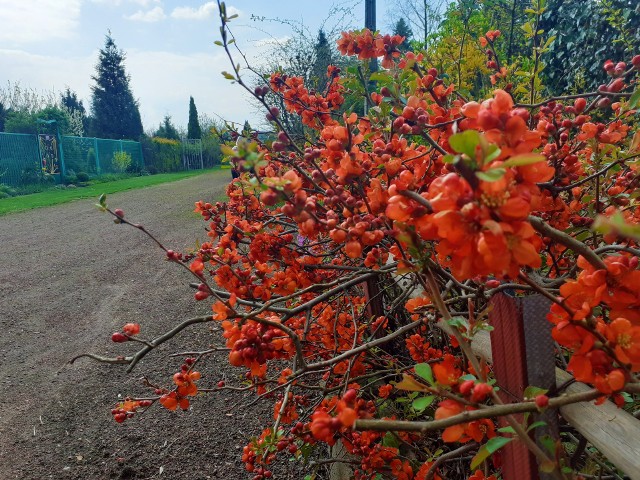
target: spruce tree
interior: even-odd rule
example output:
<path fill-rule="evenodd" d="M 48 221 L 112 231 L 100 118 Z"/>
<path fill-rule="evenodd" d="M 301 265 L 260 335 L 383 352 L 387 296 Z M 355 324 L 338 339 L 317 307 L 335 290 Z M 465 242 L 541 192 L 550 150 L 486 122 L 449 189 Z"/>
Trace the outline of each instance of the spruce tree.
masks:
<path fill-rule="evenodd" d="M 126 74 L 124 65 L 125 57 L 124 52 L 118 49 L 110 33 L 106 37 L 104 48 L 100 50 L 99 59 L 96 69 L 96 75 L 91 77 L 95 83 L 92 87 L 92 109 L 94 134 L 98 137 L 120 139 L 124 138 L 137 140 L 143 133 L 143 128 L 139 111 L 138 103 L 134 98 L 130 88 L 130 76 Z"/>
<path fill-rule="evenodd" d="M 202 131 L 199 122 L 198 118 L 198 114 L 193 97 L 190 97 L 189 112 L 188 130 L 187 137 L 190 139 L 201 139 L 202 135 Z"/>
<path fill-rule="evenodd" d="M 180 137 L 179 133 L 176 128 L 173 124 L 171 120 L 171 116 L 167 115 L 156 131 L 154 135 L 156 137 L 160 137 L 168 139 L 180 141 Z"/>
<path fill-rule="evenodd" d="M 86 113 L 82 100 L 79 100 L 76 92 L 67 87 L 64 92 L 60 93 L 61 101 L 62 105 L 66 107 L 70 112 L 80 112 L 83 117 Z"/>
<path fill-rule="evenodd" d="M 405 52 L 410 49 L 410 44 L 413 34 L 411 29 L 405 19 L 401 17 L 396 23 L 393 30 L 393 35 L 399 35 L 405 37 L 403 43 L 399 45 L 398 50 Z"/>
<path fill-rule="evenodd" d="M 330 45 L 326 36 L 325 32 L 321 29 L 318 34 L 317 40 L 314 46 L 314 56 L 311 77 L 315 84 L 318 91 L 323 92 L 326 87 L 328 82 L 327 73 L 327 67 L 332 64 L 333 56 Z"/>

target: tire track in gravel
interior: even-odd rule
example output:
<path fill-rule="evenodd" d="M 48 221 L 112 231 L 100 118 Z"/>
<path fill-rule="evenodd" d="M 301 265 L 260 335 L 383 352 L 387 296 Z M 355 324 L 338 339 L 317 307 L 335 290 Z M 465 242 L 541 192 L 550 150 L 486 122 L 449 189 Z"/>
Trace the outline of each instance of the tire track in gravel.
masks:
<path fill-rule="evenodd" d="M 181 362 L 162 357 L 185 348 L 206 348 L 212 340 L 208 327 L 201 325 L 175 338 L 173 344 L 148 355 L 130 376 L 121 367 L 97 364 L 83 358 L 70 366 L 67 360 L 85 351 L 106 355 L 123 355 L 135 349 L 135 345 L 110 343 L 110 335 L 128 321 L 140 321 L 145 336 L 152 338 L 184 319 L 208 311 L 208 305 L 195 303 L 187 274 L 164 260 L 164 254 L 139 232 L 129 227 L 114 225 L 110 218 L 95 209 L 95 200 L 81 201 L 0 217 L 0 455 L 0 479 L 73 479 L 188 478 L 192 480 L 214 478 L 241 478 L 240 449 L 248 436 L 259 433 L 255 409 L 251 414 L 236 412 L 225 416 L 229 406 L 241 400 L 232 393 L 221 393 L 195 400 L 190 411 L 176 414 L 160 409 L 117 426 L 109 413 L 119 394 L 145 394 L 138 378 L 143 374 L 166 385 Z M 228 171 L 218 171 L 171 183 L 111 195 L 106 199 L 110 207 L 120 207 L 134 221 L 143 224 L 169 247 L 182 251 L 206 239 L 205 225 L 192 210 L 195 200 L 220 200 L 230 177 Z M 201 382 L 209 385 L 239 373 L 222 361 Z"/>

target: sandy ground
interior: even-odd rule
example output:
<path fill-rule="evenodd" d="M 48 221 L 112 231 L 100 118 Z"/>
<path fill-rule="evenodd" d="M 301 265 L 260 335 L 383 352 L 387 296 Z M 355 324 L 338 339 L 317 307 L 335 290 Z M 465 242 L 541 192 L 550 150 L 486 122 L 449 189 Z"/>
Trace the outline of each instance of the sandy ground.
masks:
<path fill-rule="evenodd" d="M 82 359 L 70 366 L 69 359 L 82 352 L 121 355 L 136 348 L 131 344 L 113 344 L 109 337 L 129 320 L 139 322 L 150 339 L 192 315 L 208 312 L 209 304 L 194 302 L 189 274 L 164 260 L 164 254 L 137 230 L 114 224 L 109 216 L 97 211 L 94 200 L 82 201 L 0 217 L 0 425 L 0 479 L 75 479 L 184 478 L 192 480 L 215 478 L 239 479 L 248 478 L 240 461 L 241 448 L 249 436 L 259 434 L 256 406 L 250 413 L 231 406 L 244 404 L 240 396 L 225 391 L 196 399 L 188 412 L 173 413 L 158 407 L 121 425 L 115 423 L 109 411 L 121 395 L 147 393 L 139 380 L 142 375 L 167 386 L 181 362 L 166 355 L 184 349 L 205 348 L 213 342 L 221 343 L 218 335 L 212 336 L 208 326 L 196 326 L 147 356 L 129 376 L 122 366 L 111 366 Z M 143 224 L 171 249 L 184 250 L 207 238 L 202 220 L 192 211 L 195 200 L 221 200 L 230 172 L 220 171 L 168 184 L 111 195 L 107 200 L 110 208 L 122 207 L 129 219 Z M 203 370 L 202 386 L 213 386 L 220 379 L 232 380 L 240 374 L 221 357 L 221 361 Z"/>

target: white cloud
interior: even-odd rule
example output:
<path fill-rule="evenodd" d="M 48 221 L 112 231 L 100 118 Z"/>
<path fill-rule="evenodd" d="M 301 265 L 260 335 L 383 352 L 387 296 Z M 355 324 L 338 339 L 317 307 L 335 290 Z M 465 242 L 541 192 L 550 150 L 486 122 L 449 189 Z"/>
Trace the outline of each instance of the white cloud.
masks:
<path fill-rule="evenodd" d="M 55 39 L 72 37 L 75 33 L 80 15 L 82 0 L 0 0 L 0 42 L 7 44 L 22 44 Z"/>
<path fill-rule="evenodd" d="M 3 77 L 13 82 L 17 82 L 25 88 L 32 88 L 38 91 L 61 91 L 67 86 L 78 93 L 79 97 L 85 101 L 85 106 L 88 106 L 87 102 L 90 92 L 90 78 L 94 71 L 95 62 L 98 57 L 98 50 L 94 51 L 90 55 L 81 57 L 59 57 L 48 55 L 41 55 L 18 50 L 0 49 L 0 69 Z"/>
<path fill-rule="evenodd" d="M 178 54 L 161 51 L 146 51 L 131 49 L 127 50 L 126 70 L 131 76 L 131 86 L 134 97 L 140 100 L 140 110 L 145 130 L 154 130 L 168 113 L 177 125 L 187 126 L 188 118 L 189 95 L 194 96 L 198 111 L 212 117 L 216 114 L 224 118 L 242 124 L 246 118 L 253 124 L 258 124 L 265 118 L 263 113 L 256 115 L 255 108 L 248 101 L 249 97 L 241 87 L 224 79 L 220 72 L 229 69 L 228 60 L 222 49 L 209 53 Z M 83 57 L 67 57 L 35 54 L 20 50 L 0 49 L 0 77 L 40 91 L 62 90 L 67 86 L 78 93 L 87 108 L 90 104 L 91 86 L 98 53 L 97 49 Z"/>
<path fill-rule="evenodd" d="M 123 17 L 126 19 L 134 21 L 151 22 L 156 22 L 162 20 L 166 18 L 163 8 L 158 6 L 146 12 L 141 10 L 131 15 Z"/>
<path fill-rule="evenodd" d="M 171 17 L 178 19 L 193 20 L 204 20 L 211 17 L 217 13 L 217 6 L 216 2 L 208 2 L 197 8 L 187 7 L 177 7 L 171 12 Z"/>
<path fill-rule="evenodd" d="M 156 128 L 166 114 L 170 114 L 175 124 L 186 126 L 188 119 L 188 104 L 190 94 L 194 97 L 199 112 L 211 116 L 215 113 L 225 118 L 241 123 L 248 118 L 253 124 L 253 107 L 248 103 L 246 94 L 241 87 L 224 79 L 220 71 L 229 70 L 228 59 L 221 49 L 212 53 L 195 53 L 184 55 L 161 51 L 157 52 L 129 50 L 127 54 L 127 70 L 131 75 L 131 84 L 134 95 L 140 99 L 142 117 L 146 129 Z"/>
<path fill-rule="evenodd" d="M 209 1 L 196 8 L 186 6 L 184 7 L 177 7 L 172 11 L 171 16 L 172 18 L 186 20 L 205 20 L 213 17 L 213 16 L 218 14 L 217 2 L 213 1 Z M 227 15 L 229 16 L 242 14 L 240 10 L 231 6 L 227 6 Z"/>
<path fill-rule="evenodd" d="M 119 6 L 124 3 L 131 3 L 139 5 L 142 7 L 147 7 L 155 3 L 161 3 L 161 0 L 91 0 L 92 3 L 105 4 L 109 6 Z"/>

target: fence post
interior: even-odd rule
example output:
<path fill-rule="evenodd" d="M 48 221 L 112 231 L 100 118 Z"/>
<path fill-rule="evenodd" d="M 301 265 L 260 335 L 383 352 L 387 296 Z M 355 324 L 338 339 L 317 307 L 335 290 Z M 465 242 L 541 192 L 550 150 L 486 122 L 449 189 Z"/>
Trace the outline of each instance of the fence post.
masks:
<path fill-rule="evenodd" d="M 100 175 L 101 171 L 99 156 L 98 143 L 98 139 L 94 136 L 94 146 L 95 154 L 96 170 L 96 174 Z"/>
<path fill-rule="evenodd" d="M 199 149 L 200 157 L 201 169 L 204 169 L 203 156 L 202 140 L 200 138 L 199 143 Z"/>
<path fill-rule="evenodd" d="M 60 159 L 61 175 L 63 179 L 66 175 L 66 168 L 64 158 L 64 151 L 62 139 L 63 138 L 60 134 L 59 129 L 57 129 L 56 134 L 57 140 L 59 145 Z"/>
<path fill-rule="evenodd" d="M 491 345 L 494 371 L 502 400 L 506 402 L 521 401 L 527 386 L 531 384 L 543 388 L 552 388 L 555 384 L 554 344 L 550 333 L 551 325 L 546 320 L 546 315 L 549 309 L 549 301 L 539 296 L 532 296 L 517 298 L 500 293 L 492 298 L 489 319 L 494 329 L 491 333 Z M 503 448 L 503 479 L 508 480 L 530 480 L 549 477 L 539 475 L 535 459 L 521 442 L 513 442 Z M 545 434 L 557 435 L 557 422 L 555 412 L 547 412 L 545 419 L 547 425 Z M 537 432 L 536 437 L 542 436 Z"/>

